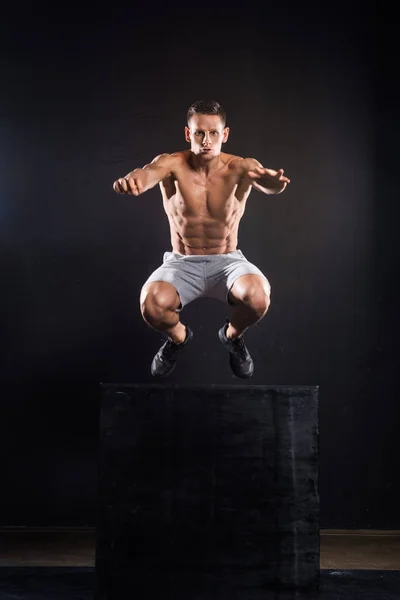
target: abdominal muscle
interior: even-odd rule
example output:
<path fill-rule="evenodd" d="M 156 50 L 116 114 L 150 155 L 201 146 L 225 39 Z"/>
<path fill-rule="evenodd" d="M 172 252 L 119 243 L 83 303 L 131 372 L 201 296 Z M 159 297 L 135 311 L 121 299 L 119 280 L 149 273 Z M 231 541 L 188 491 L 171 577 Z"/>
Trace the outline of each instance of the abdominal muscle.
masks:
<path fill-rule="evenodd" d="M 178 212 L 174 211 L 174 215 L 166 209 L 170 225 L 172 247 L 174 252 L 185 255 L 199 255 L 224 254 L 236 250 L 238 238 L 238 228 L 240 217 L 238 210 L 221 218 L 202 215 L 198 215 L 184 216 Z"/>
<path fill-rule="evenodd" d="M 228 235 L 227 237 L 218 239 L 211 239 L 204 236 L 190 237 L 171 229 L 171 240 L 173 251 L 185 255 L 200 255 L 223 254 L 236 250 L 237 244 L 237 236 Z"/>

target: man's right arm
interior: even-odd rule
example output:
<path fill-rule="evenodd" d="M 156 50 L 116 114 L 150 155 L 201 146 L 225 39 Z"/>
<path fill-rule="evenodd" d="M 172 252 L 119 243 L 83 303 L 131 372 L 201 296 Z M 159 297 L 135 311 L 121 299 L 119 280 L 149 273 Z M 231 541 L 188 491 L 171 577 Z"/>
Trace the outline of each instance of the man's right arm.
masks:
<path fill-rule="evenodd" d="M 178 156 L 165 153 L 157 156 L 148 164 L 141 168 L 135 169 L 122 178 L 117 179 L 112 186 L 115 192 L 122 194 L 129 194 L 137 196 L 152 188 L 169 175 L 174 169 Z"/>

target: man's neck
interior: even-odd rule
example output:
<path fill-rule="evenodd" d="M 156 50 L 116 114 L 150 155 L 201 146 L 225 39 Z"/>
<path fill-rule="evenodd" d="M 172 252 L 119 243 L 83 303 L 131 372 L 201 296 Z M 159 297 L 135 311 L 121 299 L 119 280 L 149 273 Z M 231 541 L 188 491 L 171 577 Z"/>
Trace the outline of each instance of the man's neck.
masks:
<path fill-rule="evenodd" d="M 212 172 L 218 169 L 221 165 L 221 155 L 217 155 L 210 160 L 204 160 L 198 155 L 191 153 L 190 161 L 193 168 L 198 172 L 207 175 Z"/>

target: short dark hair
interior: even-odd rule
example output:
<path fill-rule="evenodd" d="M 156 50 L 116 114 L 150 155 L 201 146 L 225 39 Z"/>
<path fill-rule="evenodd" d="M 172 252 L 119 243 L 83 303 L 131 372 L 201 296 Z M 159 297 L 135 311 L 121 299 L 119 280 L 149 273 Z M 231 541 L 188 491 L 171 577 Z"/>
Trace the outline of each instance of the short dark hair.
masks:
<path fill-rule="evenodd" d="M 224 128 L 226 123 L 226 112 L 218 102 L 214 100 L 196 100 L 189 108 L 187 114 L 187 119 L 188 125 L 190 120 L 194 114 L 216 115 L 221 118 Z"/>

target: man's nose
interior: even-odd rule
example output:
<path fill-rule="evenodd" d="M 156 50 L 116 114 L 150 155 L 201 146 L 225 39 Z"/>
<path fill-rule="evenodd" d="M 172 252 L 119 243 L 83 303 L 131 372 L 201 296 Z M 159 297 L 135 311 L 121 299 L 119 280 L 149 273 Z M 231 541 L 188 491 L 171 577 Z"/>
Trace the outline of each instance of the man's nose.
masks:
<path fill-rule="evenodd" d="M 211 140 L 210 141 L 210 137 L 209 134 L 205 133 L 203 138 L 202 143 L 204 145 L 209 145 Z"/>

